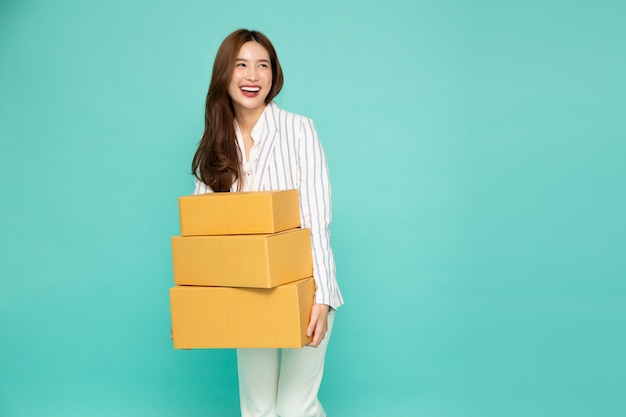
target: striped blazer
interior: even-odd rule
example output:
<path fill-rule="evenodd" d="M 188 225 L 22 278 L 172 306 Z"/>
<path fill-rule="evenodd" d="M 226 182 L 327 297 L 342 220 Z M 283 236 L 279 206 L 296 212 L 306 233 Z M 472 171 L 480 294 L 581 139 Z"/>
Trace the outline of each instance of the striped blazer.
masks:
<path fill-rule="evenodd" d="M 328 305 L 335 309 L 343 304 L 343 299 L 337 283 L 334 257 L 330 243 L 331 203 L 331 191 L 325 154 L 319 141 L 315 127 L 311 119 L 282 110 L 272 101 L 266 107 L 255 128 L 261 124 L 263 137 L 259 140 L 259 150 L 255 176 L 256 189 L 260 191 L 297 189 L 299 191 L 301 222 L 302 228 L 310 228 L 313 254 L 313 274 L 316 285 L 315 303 Z M 196 179 L 194 194 L 213 192 L 208 186 Z"/>

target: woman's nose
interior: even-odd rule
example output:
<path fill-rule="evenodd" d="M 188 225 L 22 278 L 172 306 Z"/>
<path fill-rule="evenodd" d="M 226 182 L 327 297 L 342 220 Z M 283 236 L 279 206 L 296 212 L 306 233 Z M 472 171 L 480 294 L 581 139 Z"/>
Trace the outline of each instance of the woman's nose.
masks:
<path fill-rule="evenodd" d="M 249 80 L 253 81 L 257 80 L 257 72 L 256 68 L 252 67 L 250 67 L 247 72 L 246 77 Z"/>

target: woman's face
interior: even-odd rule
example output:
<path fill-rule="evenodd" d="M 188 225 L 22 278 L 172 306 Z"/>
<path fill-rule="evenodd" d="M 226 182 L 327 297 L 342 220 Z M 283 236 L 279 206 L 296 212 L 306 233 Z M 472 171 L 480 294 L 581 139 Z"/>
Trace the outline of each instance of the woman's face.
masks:
<path fill-rule="evenodd" d="M 265 107 L 265 99 L 271 90 L 272 84 L 272 72 L 269 54 L 263 46 L 257 42 L 250 41 L 243 44 L 236 59 L 234 68 L 228 90 L 230 96 L 236 113 L 240 114 L 244 112 L 258 112 L 259 117 Z"/>

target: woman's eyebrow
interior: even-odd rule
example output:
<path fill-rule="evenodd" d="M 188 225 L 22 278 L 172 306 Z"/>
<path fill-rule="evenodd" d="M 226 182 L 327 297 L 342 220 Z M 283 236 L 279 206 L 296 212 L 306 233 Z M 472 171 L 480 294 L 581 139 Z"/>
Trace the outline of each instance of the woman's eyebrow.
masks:
<path fill-rule="evenodd" d="M 255 62 L 262 62 L 270 64 L 270 60 L 266 59 L 260 59 Z M 243 61 L 248 62 L 249 60 L 245 58 L 236 58 L 236 61 Z"/>

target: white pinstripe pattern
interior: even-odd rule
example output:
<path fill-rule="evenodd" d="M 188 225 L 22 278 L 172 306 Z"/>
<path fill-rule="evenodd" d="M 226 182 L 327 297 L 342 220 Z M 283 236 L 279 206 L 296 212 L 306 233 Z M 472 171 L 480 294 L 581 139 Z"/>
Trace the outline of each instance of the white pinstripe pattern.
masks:
<path fill-rule="evenodd" d="M 253 187 L 260 191 L 298 189 L 300 198 L 301 227 L 311 229 L 314 276 L 316 286 L 315 303 L 326 304 L 336 309 L 343 304 L 343 299 L 337 283 L 334 256 L 330 245 L 331 201 L 331 190 L 325 154 L 319 141 L 313 120 L 282 110 L 272 101 L 265 109 L 257 124 L 263 123 L 264 137 L 259 142 L 260 148 Z M 210 188 L 196 179 L 194 194 L 213 192 Z"/>

